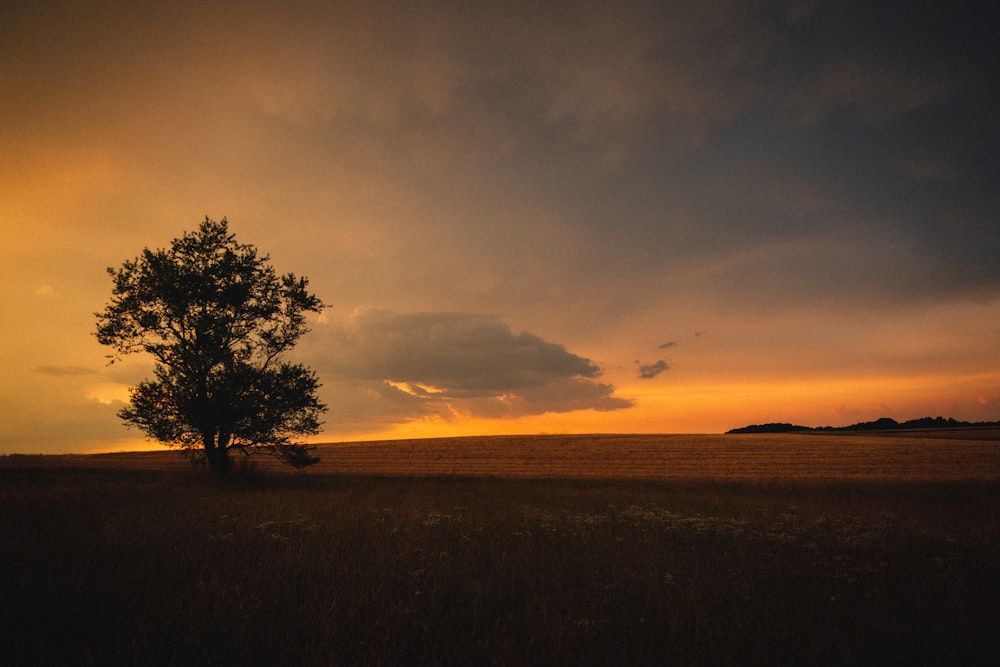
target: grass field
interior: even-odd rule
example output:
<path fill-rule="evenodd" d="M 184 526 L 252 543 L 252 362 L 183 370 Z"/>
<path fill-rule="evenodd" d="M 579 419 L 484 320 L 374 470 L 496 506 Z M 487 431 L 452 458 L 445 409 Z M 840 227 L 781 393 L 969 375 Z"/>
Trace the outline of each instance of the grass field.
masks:
<path fill-rule="evenodd" d="M 193 468 L 174 452 L 70 457 L 0 457 L 0 599 L 0 664 L 820 664 L 993 664 L 1000 649 L 1000 440 L 982 432 L 931 438 L 916 433 L 893 436 L 543 436 L 343 444 L 322 447 L 323 464 L 305 473 L 277 472 L 264 465 L 254 475 L 219 481 Z"/>

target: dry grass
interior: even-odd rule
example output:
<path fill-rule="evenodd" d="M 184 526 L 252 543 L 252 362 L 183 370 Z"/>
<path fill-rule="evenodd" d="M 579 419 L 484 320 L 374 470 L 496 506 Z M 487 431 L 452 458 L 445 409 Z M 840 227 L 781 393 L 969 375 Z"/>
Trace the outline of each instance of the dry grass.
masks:
<path fill-rule="evenodd" d="M 496 476 L 518 478 L 627 479 L 666 480 L 693 479 L 736 480 L 852 480 L 856 481 L 985 480 L 1000 479 L 1000 430 L 957 430 L 895 433 L 877 435 L 773 434 L 723 435 L 584 435 L 498 436 L 387 441 L 319 445 L 321 463 L 309 469 L 308 474 Z M 182 469 L 188 464 L 174 452 L 137 452 L 100 455 L 32 456 L 0 457 L 0 467 L 34 465 L 43 461 L 46 466 L 146 469 Z M 262 457 L 257 464 L 263 470 L 282 470 L 279 464 Z"/>
<path fill-rule="evenodd" d="M 1000 478 L 1000 433 L 995 440 L 971 440 L 954 437 L 949 438 L 857 436 L 775 434 L 771 435 L 630 435 L 477 437 L 327 445 L 318 450 L 323 461 L 316 471 L 362 474 L 495 475 L 506 477 L 529 477 L 610 479 L 825 480 L 948 480 Z"/>
<path fill-rule="evenodd" d="M 783 436 L 626 436 L 494 438 L 330 445 L 318 470 L 217 479 L 193 469 L 174 452 L 82 457 L 6 457 L 0 461 L 0 664 L 687 664 L 692 665 L 993 664 L 1000 647 L 1000 483 L 995 442 L 897 437 Z"/>

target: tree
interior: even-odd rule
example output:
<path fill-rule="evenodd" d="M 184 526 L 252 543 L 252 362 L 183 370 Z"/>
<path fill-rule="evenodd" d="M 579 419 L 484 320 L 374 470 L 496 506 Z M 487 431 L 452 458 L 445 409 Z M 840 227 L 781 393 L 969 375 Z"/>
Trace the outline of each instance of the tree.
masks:
<path fill-rule="evenodd" d="M 173 240 L 170 249 L 149 250 L 118 268 L 107 269 L 114 283 L 111 300 L 97 317 L 97 340 L 115 350 L 109 357 L 111 363 L 133 353 L 148 352 L 155 360 L 154 377 L 130 389 L 131 402 L 118 413 L 122 419 L 160 442 L 203 455 L 213 471 L 224 473 L 230 469 L 234 449 L 247 456 L 262 451 L 299 468 L 318 462 L 307 446 L 290 442 L 293 436 L 318 433 L 324 405 L 315 397 L 319 385 L 316 375 L 303 365 L 286 362 L 281 357 L 307 330 L 304 313 L 319 313 L 326 306 L 307 290 L 308 281 L 291 273 L 279 276 L 254 246 L 237 243 L 224 217 L 220 223 L 206 218 L 197 231 Z"/>

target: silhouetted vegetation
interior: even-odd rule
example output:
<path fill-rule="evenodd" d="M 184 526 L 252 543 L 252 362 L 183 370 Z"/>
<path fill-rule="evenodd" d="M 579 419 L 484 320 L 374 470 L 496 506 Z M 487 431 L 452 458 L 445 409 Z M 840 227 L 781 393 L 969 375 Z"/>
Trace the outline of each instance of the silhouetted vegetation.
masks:
<path fill-rule="evenodd" d="M 733 434 L 738 433 L 785 433 L 812 430 L 807 427 L 795 425 L 788 423 L 766 423 L 768 424 L 752 425 L 727 431 L 727 433 Z"/>
<path fill-rule="evenodd" d="M 819 427 L 811 427 L 795 425 L 788 423 L 773 423 L 753 425 L 732 429 L 726 432 L 730 434 L 751 433 L 781 433 L 805 431 L 826 432 L 853 432 L 897 430 L 945 429 L 952 428 L 995 428 L 1000 427 L 1000 422 L 967 422 L 939 416 L 934 418 L 928 417 L 899 422 L 891 418 L 885 417 L 872 421 L 862 422 L 842 427 L 823 426 Z"/>
<path fill-rule="evenodd" d="M 230 452 L 237 451 L 247 456 L 264 451 L 293 466 L 304 467 L 319 461 L 304 445 L 291 443 L 292 436 L 319 433 L 319 415 L 326 409 L 315 396 L 319 383 L 312 370 L 280 359 L 306 331 L 304 312 L 321 312 L 324 304 L 307 290 L 308 280 L 289 274 L 279 276 L 254 246 L 237 243 L 224 220 L 216 222 L 206 218 L 197 231 L 174 240 L 168 250 L 144 250 L 141 256 L 109 271 L 114 283 L 112 300 L 98 316 L 97 339 L 116 350 L 111 360 L 142 351 L 155 358 L 155 380 L 142 382 L 131 390 L 130 404 L 119 412 L 122 419 L 158 441 L 201 454 L 213 470 L 226 473 L 231 467 Z"/>

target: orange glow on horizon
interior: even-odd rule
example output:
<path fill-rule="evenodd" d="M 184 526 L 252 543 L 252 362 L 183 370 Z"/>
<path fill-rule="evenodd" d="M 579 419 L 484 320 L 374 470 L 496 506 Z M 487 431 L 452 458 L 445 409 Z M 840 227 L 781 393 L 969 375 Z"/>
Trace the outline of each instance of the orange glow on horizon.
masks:
<path fill-rule="evenodd" d="M 131 452 L 166 451 L 181 451 L 156 442 L 148 440 L 135 439 L 116 442 L 113 444 L 106 443 L 82 449 L 82 451 L 75 453 L 92 454 L 107 454 Z"/>
<path fill-rule="evenodd" d="M 332 430 L 304 439 L 311 444 L 342 442 L 506 435 L 574 434 L 608 433 L 667 434 L 713 434 L 752 424 L 774 422 L 788 422 L 806 426 L 842 426 L 889 416 L 900 421 L 929 416 L 944 416 L 970 421 L 992 421 L 1000 404 L 1000 373 L 983 373 L 975 376 L 927 375 L 912 377 L 880 376 L 856 378 L 819 378 L 807 380 L 770 379 L 757 382 L 739 380 L 682 384 L 636 382 L 618 390 L 617 395 L 636 401 L 632 408 L 613 411 L 584 410 L 562 413 L 549 413 L 509 419 L 464 417 L 446 419 L 435 416 L 368 431 L 338 432 L 332 419 L 328 424 Z M 112 441 L 93 442 L 65 451 L 90 454 L 172 450 L 159 443 L 135 437 Z M 976 406 L 987 416 L 969 419 L 955 414 L 950 405 Z M 927 404 L 926 395 L 939 396 L 935 404 Z"/>
<path fill-rule="evenodd" d="M 315 443 L 360 440 L 382 440 L 495 435 L 612 433 L 718 433 L 755 423 L 788 422 L 806 426 L 843 426 L 888 416 L 901 421 L 928 416 L 952 416 L 949 406 L 955 404 L 982 404 L 982 386 L 1000 387 L 1000 373 L 985 373 L 975 376 L 928 375 L 913 377 L 880 376 L 856 378 L 822 378 L 806 380 L 773 379 L 757 382 L 739 380 L 678 385 L 638 383 L 618 390 L 618 395 L 637 401 L 633 408 L 605 412 L 589 410 L 528 416 L 515 419 L 490 419 L 470 418 L 447 421 L 436 417 L 399 424 L 377 431 L 339 435 L 325 433 L 310 439 Z M 930 393 L 939 396 L 938 402 L 930 406 L 924 398 Z"/>

